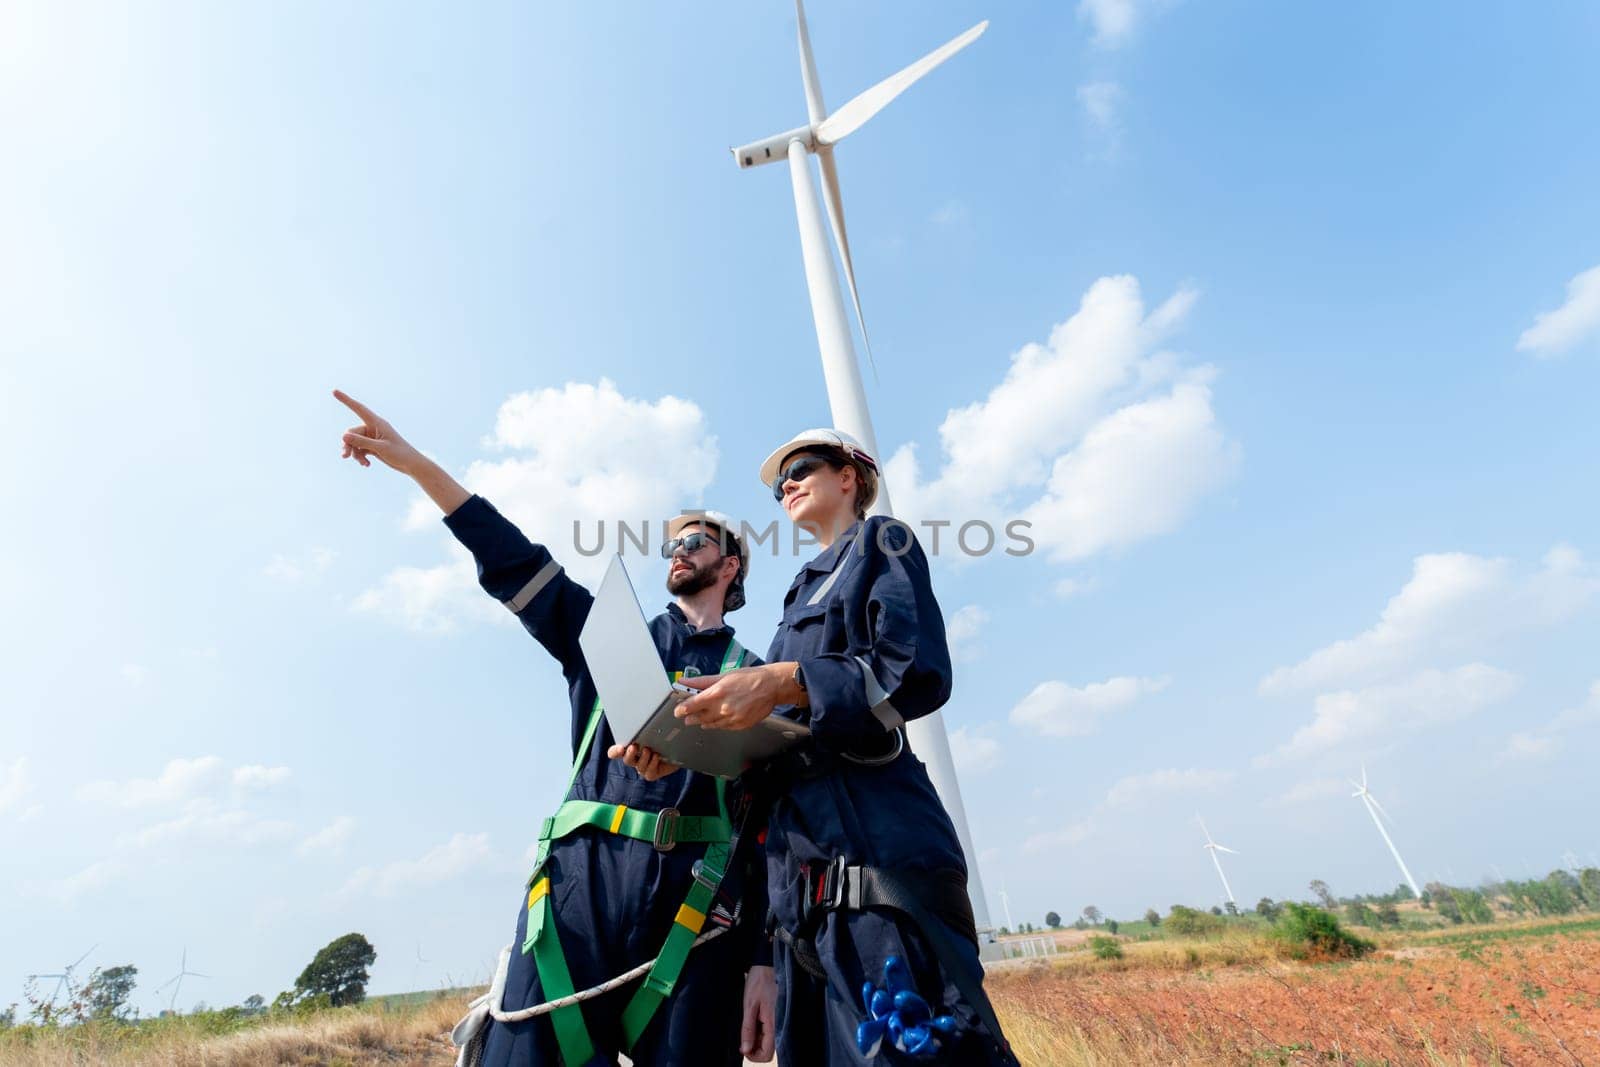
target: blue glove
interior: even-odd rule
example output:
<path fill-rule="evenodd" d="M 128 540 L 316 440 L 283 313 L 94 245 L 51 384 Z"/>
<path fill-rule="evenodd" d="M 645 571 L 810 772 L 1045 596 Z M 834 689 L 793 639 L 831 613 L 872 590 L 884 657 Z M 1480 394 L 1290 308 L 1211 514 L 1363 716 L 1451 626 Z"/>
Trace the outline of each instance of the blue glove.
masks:
<path fill-rule="evenodd" d="M 868 1018 L 857 1026 L 857 1047 L 869 1058 L 877 1054 L 886 1035 L 893 1047 L 914 1057 L 925 1058 L 933 1056 L 940 1048 L 940 1035 L 948 1036 L 956 1031 L 957 1021 L 951 1014 L 934 1017 L 927 1002 L 914 988 L 908 966 L 902 958 L 891 955 L 884 965 L 884 987 L 876 987 L 870 981 L 863 984 L 862 999 Z"/>

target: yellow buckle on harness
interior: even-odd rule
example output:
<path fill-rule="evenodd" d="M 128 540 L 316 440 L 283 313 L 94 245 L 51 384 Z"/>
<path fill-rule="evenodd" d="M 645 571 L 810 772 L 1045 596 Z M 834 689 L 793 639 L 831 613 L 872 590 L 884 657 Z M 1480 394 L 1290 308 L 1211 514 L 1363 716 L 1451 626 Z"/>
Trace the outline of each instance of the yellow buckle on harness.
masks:
<path fill-rule="evenodd" d="M 530 889 L 528 897 L 527 908 L 532 909 L 536 903 L 548 893 L 549 889 L 549 881 L 548 877 L 542 877 Z"/>
<path fill-rule="evenodd" d="M 705 913 L 691 907 L 686 903 L 681 906 L 674 920 L 676 924 L 683 926 L 692 932 L 698 934 L 702 928 L 706 919 Z"/>
<path fill-rule="evenodd" d="M 621 826 L 627 811 L 626 805 L 618 805 L 614 813 L 610 827 L 610 832 L 614 834 L 618 832 Z"/>

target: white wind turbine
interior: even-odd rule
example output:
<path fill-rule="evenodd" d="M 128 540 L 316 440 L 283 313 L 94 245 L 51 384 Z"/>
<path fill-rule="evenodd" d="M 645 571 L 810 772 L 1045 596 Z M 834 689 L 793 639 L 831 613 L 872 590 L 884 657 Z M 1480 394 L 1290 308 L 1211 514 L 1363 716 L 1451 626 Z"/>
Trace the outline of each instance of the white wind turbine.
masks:
<path fill-rule="evenodd" d="M 1386 818 L 1387 814 L 1367 788 L 1367 773 L 1363 762 L 1362 767 L 1362 779 L 1359 784 L 1351 780 L 1351 784 L 1356 786 L 1357 790 L 1352 796 L 1362 800 L 1395 860 L 1406 882 L 1416 896 L 1421 897 L 1421 892 L 1384 825 L 1381 815 Z"/>
<path fill-rule="evenodd" d="M 55 1001 L 70 981 L 76 967 L 78 966 L 94 952 L 98 945 L 96 945 L 74 962 L 64 966 L 62 972 L 33 974 L 27 977 L 31 980 L 57 978 L 57 985 L 46 1003 L 53 1007 Z"/>
<path fill-rule="evenodd" d="M 875 438 L 839 282 L 826 234 L 831 227 L 864 341 L 871 352 L 859 301 L 832 148 L 915 82 L 977 38 L 989 25 L 984 21 L 829 113 L 824 105 L 801 0 L 796 0 L 801 74 L 807 104 L 808 124 L 731 150 L 741 169 L 787 159 L 792 183 L 806 277 L 834 427 L 855 436 L 877 460 L 884 459 Z M 970 896 L 978 930 L 988 933 L 992 927 L 942 716 L 937 713 L 914 720 L 906 726 L 911 745 L 927 765 L 931 780 L 954 824 L 968 863 Z M 808 156 L 818 157 L 827 222 L 820 206 Z M 888 487 L 881 480 L 873 514 L 890 514 Z"/>
<path fill-rule="evenodd" d="M 1233 893 L 1224 873 L 1217 852 L 1223 852 L 1235 855 L 1240 854 L 1235 850 L 1215 843 L 1198 813 L 1196 817 L 1206 839 L 1206 843 L 1203 847 L 1209 852 L 1225 891 L 1227 901 L 1237 907 L 1237 903 Z"/>
<path fill-rule="evenodd" d="M 210 978 L 210 976 L 187 970 L 187 955 L 185 947 L 182 956 L 179 973 L 153 991 L 158 993 L 170 986 L 174 987 L 169 1006 L 169 1012 L 175 1013 L 176 1000 L 181 990 L 181 982 L 184 977 Z"/>

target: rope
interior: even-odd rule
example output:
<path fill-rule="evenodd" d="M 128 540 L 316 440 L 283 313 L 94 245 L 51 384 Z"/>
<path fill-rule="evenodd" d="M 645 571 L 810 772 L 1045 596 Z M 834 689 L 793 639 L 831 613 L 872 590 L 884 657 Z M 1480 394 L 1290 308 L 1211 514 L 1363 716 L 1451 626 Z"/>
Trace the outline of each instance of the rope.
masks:
<path fill-rule="evenodd" d="M 628 971 L 590 988 L 527 1008 L 505 1013 L 499 1006 L 503 1000 L 509 954 L 507 950 L 502 952 L 501 963 L 488 996 L 487 1006 L 490 1014 L 496 1021 L 503 1023 L 518 1022 L 588 1000 L 615 989 L 647 973 L 659 957 L 653 957 Z M 727 932 L 731 928 L 718 926 L 699 935 L 692 944 L 691 948 L 699 946 Z"/>

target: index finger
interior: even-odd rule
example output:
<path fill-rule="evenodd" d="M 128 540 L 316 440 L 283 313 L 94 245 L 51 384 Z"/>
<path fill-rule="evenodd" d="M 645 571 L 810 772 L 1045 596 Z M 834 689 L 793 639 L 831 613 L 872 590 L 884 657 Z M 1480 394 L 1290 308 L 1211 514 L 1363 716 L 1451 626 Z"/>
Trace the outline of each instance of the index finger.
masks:
<path fill-rule="evenodd" d="M 361 417 L 366 423 L 370 424 L 380 421 L 378 416 L 363 404 L 340 390 L 336 389 L 332 391 L 334 397 Z"/>

